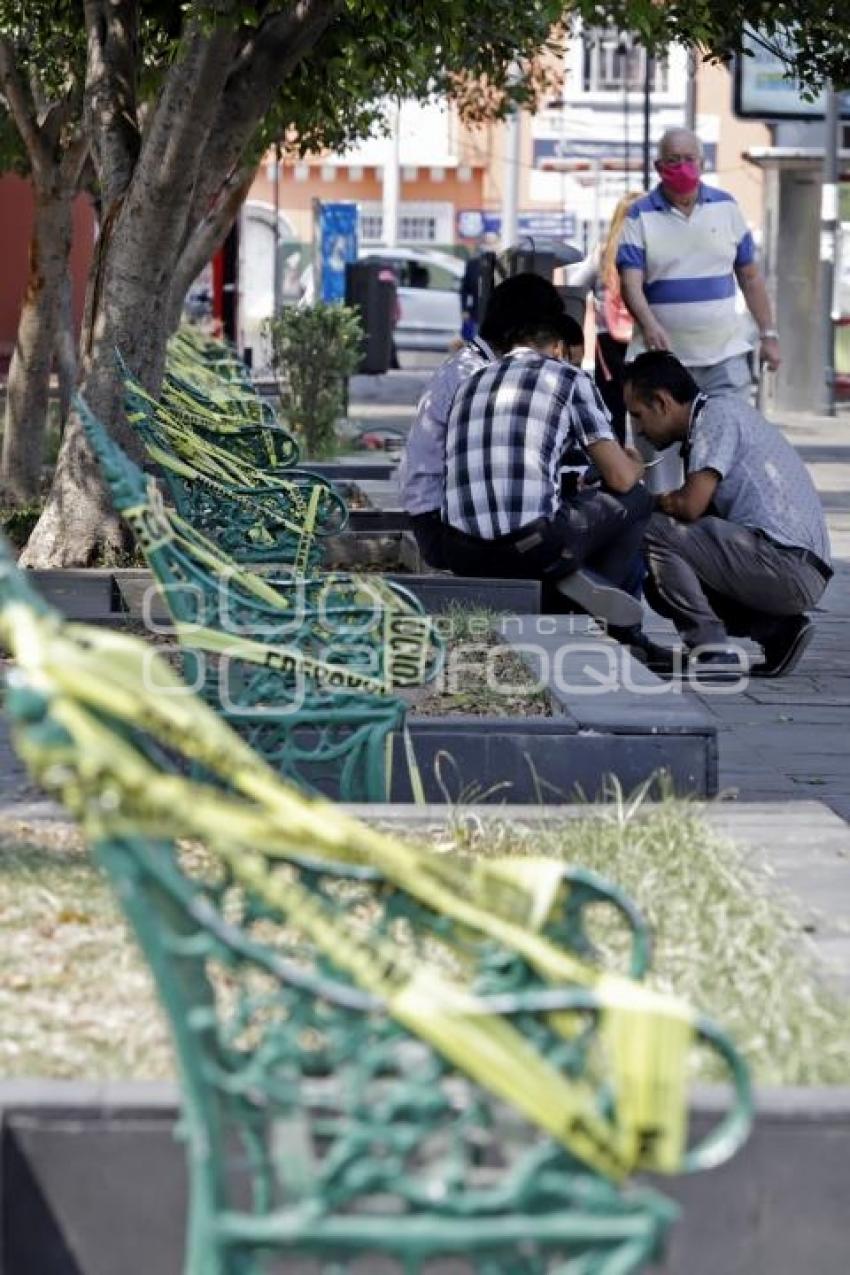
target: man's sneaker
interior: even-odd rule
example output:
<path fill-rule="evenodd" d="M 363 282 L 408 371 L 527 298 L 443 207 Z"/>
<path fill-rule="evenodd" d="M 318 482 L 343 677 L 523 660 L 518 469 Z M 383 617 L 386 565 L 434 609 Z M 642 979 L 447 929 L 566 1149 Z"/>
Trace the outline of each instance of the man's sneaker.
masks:
<path fill-rule="evenodd" d="M 690 653 L 683 666 L 682 674 L 685 679 L 698 683 L 720 683 L 737 681 L 746 676 L 749 670 L 743 650 L 733 648 L 729 649 L 717 648 L 706 650 L 700 650 Z"/>
<path fill-rule="evenodd" d="M 815 624 L 806 614 L 788 618 L 778 623 L 775 635 L 763 641 L 764 660 L 753 666 L 752 671 L 754 677 L 778 677 L 793 671 L 815 635 Z"/>
<path fill-rule="evenodd" d="M 639 600 L 592 572 L 585 570 L 579 570 L 557 581 L 556 589 L 583 611 L 597 619 L 611 625 L 624 627 L 640 623 L 642 616 L 642 607 Z"/>
<path fill-rule="evenodd" d="M 686 656 L 682 649 L 669 647 L 655 642 L 637 626 L 621 629 L 615 626 L 609 626 L 607 635 L 627 647 L 632 658 L 654 673 L 664 676 L 670 676 L 680 669 Z"/>

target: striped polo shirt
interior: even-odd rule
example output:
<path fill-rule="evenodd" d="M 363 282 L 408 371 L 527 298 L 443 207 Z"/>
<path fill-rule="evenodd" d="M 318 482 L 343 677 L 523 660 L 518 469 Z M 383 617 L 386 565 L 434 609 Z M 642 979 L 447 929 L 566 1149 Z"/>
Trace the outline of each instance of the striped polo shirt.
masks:
<path fill-rule="evenodd" d="M 660 185 L 632 205 L 623 228 L 617 255 L 617 268 L 643 271 L 645 295 L 655 317 L 668 333 L 674 354 L 687 366 L 709 366 L 750 350 L 736 306 L 736 268 L 750 264 L 755 258 L 754 242 L 738 205 L 730 194 L 701 183 L 696 203 L 688 217 L 668 202 Z M 637 324 L 627 355 L 632 359 L 646 348 L 640 328 Z"/>

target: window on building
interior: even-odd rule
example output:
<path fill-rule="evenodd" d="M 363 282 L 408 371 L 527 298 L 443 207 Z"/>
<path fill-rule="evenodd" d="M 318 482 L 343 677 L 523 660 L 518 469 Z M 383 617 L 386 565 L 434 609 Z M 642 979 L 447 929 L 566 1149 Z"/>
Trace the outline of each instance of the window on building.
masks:
<path fill-rule="evenodd" d="M 381 213 L 361 213 L 360 222 L 360 237 L 362 241 L 381 243 L 383 238 L 383 218 Z"/>
<path fill-rule="evenodd" d="M 592 93 L 643 89 L 646 70 L 647 51 L 632 34 L 619 31 L 612 26 L 586 28 L 582 29 L 582 83 L 584 92 Z M 666 56 L 652 58 L 650 68 L 650 84 L 653 92 L 667 92 L 669 82 L 669 66 Z"/>
<path fill-rule="evenodd" d="M 400 215 L 399 220 L 399 239 L 403 242 L 429 242 L 433 243 L 437 241 L 437 216 L 423 215 Z"/>

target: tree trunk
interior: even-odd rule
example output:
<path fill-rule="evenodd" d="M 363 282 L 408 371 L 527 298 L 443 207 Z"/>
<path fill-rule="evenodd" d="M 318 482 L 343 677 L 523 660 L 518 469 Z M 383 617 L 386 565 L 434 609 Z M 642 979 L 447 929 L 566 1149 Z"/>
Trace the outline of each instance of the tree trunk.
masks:
<path fill-rule="evenodd" d="M 54 364 L 58 383 L 59 403 L 59 419 L 60 437 L 64 432 L 70 412 L 71 400 L 76 381 L 77 371 L 77 362 L 72 309 L 72 283 L 69 269 L 64 278 L 58 309 L 56 334 L 54 348 Z"/>
<path fill-rule="evenodd" d="M 132 370 L 152 393 L 159 389 L 172 315 L 171 285 L 186 233 L 198 165 L 238 41 L 232 28 L 215 29 L 207 36 L 195 25 L 188 31 L 161 91 L 141 155 L 134 164 L 129 182 L 110 186 L 114 193 L 104 216 L 90 276 L 81 344 L 82 392 L 91 410 L 130 453 L 138 457 L 142 449 L 124 420 L 115 351 L 119 350 Z M 124 537 L 76 414 L 72 412 L 63 440 L 50 496 L 20 560 L 27 567 L 88 566 L 102 550 L 107 559 L 124 546 Z"/>
<path fill-rule="evenodd" d="M 126 86 L 127 68 L 135 68 L 133 23 L 114 20 L 113 9 L 133 8 L 118 1 L 87 0 L 84 9 L 89 45 L 87 93 L 106 209 L 89 283 L 81 355 L 84 395 L 90 407 L 122 445 L 138 456 L 140 450 L 124 420 L 115 357 L 116 346 L 149 392 L 157 392 L 165 360 L 166 344 L 180 299 L 179 262 L 191 260 L 192 233 L 207 218 L 203 231 L 215 239 L 238 204 L 238 180 L 231 204 L 227 183 L 287 73 L 313 47 L 341 5 L 341 0 L 304 0 L 260 22 L 256 38 L 249 39 L 236 24 L 188 20 L 176 54 L 155 100 L 138 148 L 135 133 L 118 127 L 124 114 L 133 114 Z M 37 567 L 89 565 L 101 547 L 116 548 L 122 543 L 119 527 L 76 415 L 72 410 L 47 504 L 22 556 L 22 565 Z M 218 117 L 234 78 L 239 90 L 234 100 L 252 108 L 246 112 L 224 110 L 224 122 L 236 135 L 225 160 L 211 173 L 206 151 L 221 129 Z M 220 223 L 209 215 L 213 192 L 222 192 Z M 202 171 L 209 178 L 210 191 L 201 180 Z"/>
<path fill-rule="evenodd" d="M 170 253 L 155 250 L 157 217 L 151 216 L 145 227 L 126 216 L 126 208 L 117 208 L 104 219 L 90 276 L 85 319 L 80 345 L 83 376 L 81 391 L 90 407 L 127 451 L 139 458 L 142 448 L 123 419 L 121 386 L 114 351 L 119 350 L 137 377 L 152 390 L 159 386 L 168 334 L 166 309 L 170 293 L 167 282 L 175 263 Z M 126 547 L 125 537 L 73 409 L 67 423 L 48 502 L 20 560 L 25 567 L 58 567 L 87 566 L 97 559 L 114 560 Z"/>
<path fill-rule="evenodd" d="M 26 504 L 36 498 L 39 490 L 47 416 L 50 374 L 63 288 L 67 274 L 71 242 L 73 190 L 45 191 L 34 183 L 35 206 L 34 223 L 30 247 L 28 285 L 23 302 L 9 374 L 0 480 L 11 503 Z"/>

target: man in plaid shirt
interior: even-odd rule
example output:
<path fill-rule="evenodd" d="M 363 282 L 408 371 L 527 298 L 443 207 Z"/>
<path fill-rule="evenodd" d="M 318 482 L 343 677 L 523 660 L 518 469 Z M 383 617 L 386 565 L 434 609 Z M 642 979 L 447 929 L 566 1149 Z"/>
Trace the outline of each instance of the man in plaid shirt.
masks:
<path fill-rule="evenodd" d="M 507 352 L 507 335 L 519 321 L 532 321 L 548 316 L 563 317 L 563 302 L 552 282 L 531 273 L 522 273 L 505 279 L 492 291 L 479 333 L 443 362 L 420 400 L 399 467 L 399 480 L 403 502 L 420 553 L 428 565 L 437 568 L 444 567 L 441 511 L 445 496 L 445 453 L 447 425 L 452 403 L 459 385 L 476 371 Z M 583 339 L 579 325 L 575 323 L 570 343 L 581 343 Z"/>
<path fill-rule="evenodd" d="M 540 321 L 522 323 L 508 336 L 508 355 L 481 368 L 460 386 L 453 401 L 447 432 L 444 548 L 447 565 L 458 574 L 515 578 L 537 578 L 543 581 L 545 609 L 564 610 L 563 599 L 628 634 L 630 643 L 639 638 L 642 537 L 652 509 L 652 498 L 641 483 L 644 463 L 635 452 L 625 450 L 616 439 L 605 408 L 589 376 L 555 357 L 561 347 L 563 322 L 553 316 Z M 578 445 L 598 472 L 603 486 L 583 489 L 565 500 L 561 499 L 559 464 L 563 452 Z"/>

